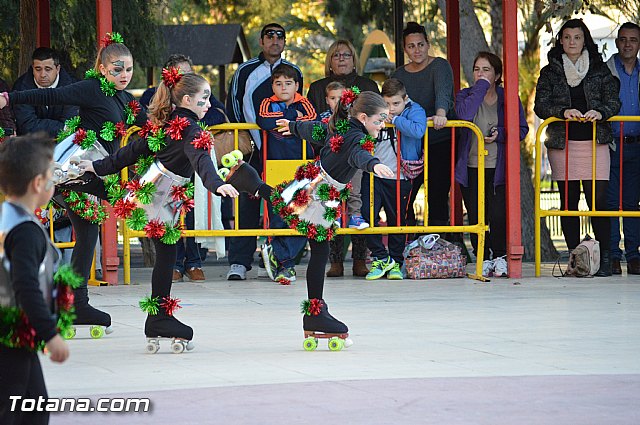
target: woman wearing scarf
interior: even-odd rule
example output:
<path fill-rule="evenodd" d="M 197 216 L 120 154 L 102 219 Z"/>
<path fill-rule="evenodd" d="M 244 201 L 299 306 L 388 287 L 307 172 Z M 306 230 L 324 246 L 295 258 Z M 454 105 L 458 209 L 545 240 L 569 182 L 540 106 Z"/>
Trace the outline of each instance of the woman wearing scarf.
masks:
<path fill-rule="evenodd" d="M 570 120 L 567 133 L 564 122 L 552 123 L 547 129 L 545 142 L 552 171 L 552 179 L 558 182 L 561 201 L 561 209 L 578 210 L 581 183 L 590 209 L 592 206 L 592 150 L 593 128 L 592 122 L 596 121 L 596 153 L 595 210 L 606 210 L 610 160 L 609 150 L 613 143 L 611 125 L 605 121 L 617 114 L 621 106 L 618 80 L 614 78 L 600 55 L 587 27 L 581 19 L 571 19 L 564 23 L 558 34 L 555 45 L 548 54 L 549 64 L 541 70 L 537 85 L 534 111 L 542 119 L 553 117 Z M 601 255 L 600 268 L 596 276 L 611 276 L 610 251 L 610 219 L 606 217 L 593 217 L 591 221 L 596 239 L 600 242 Z M 561 217 L 563 232 L 569 251 L 575 249 L 580 241 L 579 217 Z M 565 178 L 568 189 L 565 194 Z"/>

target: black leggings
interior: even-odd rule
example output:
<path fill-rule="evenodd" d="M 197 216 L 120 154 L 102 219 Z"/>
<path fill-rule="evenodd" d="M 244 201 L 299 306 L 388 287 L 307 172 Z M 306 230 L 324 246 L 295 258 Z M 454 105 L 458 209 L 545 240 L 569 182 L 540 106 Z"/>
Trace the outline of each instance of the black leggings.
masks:
<path fill-rule="evenodd" d="M 74 291 L 75 296 L 74 303 L 77 307 L 88 303 L 88 298 L 87 281 L 89 277 L 95 249 L 99 234 L 99 225 L 91 223 L 80 217 L 69 208 L 66 208 L 67 212 L 73 227 L 75 235 L 75 246 L 71 258 L 71 264 L 75 272 L 82 276 L 83 282 L 81 286 Z"/>
<path fill-rule="evenodd" d="M 156 256 L 154 267 L 152 273 L 152 297 L 157 297 L 161 298 L 170 295 L 172 286 L 172 276 L 174 265 L 176 261 L 176 256 L 177 248 L 175 244 L 164 244 L 161 240 L 153 238 L 152 240 L 155 246 Z"/>
<path fill-rule="evenodd" d="M 307 269 L 307 290 L 309 299 L 316 298 L 323 299 L 323 292 L 325 272 L 326 265 L 328 261 L 330 252 L 330 245 L 328 241 L 319 242 L 310 239 L 310 257 Z"/>
<path fill-rule="evenodd" d="M 9 400 L 9 396 L 20 396 L 24 398 L 35 399 L 37 404 L 39 396 L 48 399 L 46 387 L 39 359 L 37 354 L 23 349 L 14 349 L 4 346 L 0 346 L 0 424 L 6 425 L 21 424 L 49 424 L 49 412 L 45 411 L 39 412 L 35 410 L 27 412 L 20 412 L 22 399 L 16 401 L 15 411 L 10 411 L 13 400 Z"/>
<path fill-rule="evenodd" d="M 560 218 L 565 240 L 569 250 L 573 250 L 579 244 L 581 239 L 580 230 L 580 217 L 568 217 L 564 216 Z M 611 226 L 609 217 L 592 217 L 591 222 L 594 232 L 595 238 L 600 244 L 600 249 L 604 251 L 609 251 L 610 247 L 610 238 Z M 596 210 L 603 211 L 607 210 L 607 197 L 608 181 L 600 180 L 596 180 L 595 197 Z M 577 212 L 580 195 L 580 185 L 581 181 L 569 181 L 567 193 L 568 195 L 568 210 Z M 582 180 L 582 186 L 584 190 L 586 201 L 590 209 L 592 208 L 592 198 L 591 194 L 592 184 L 592 180 Z M 557 181 L 561 202 L 561 210 L 564 210 L 566 205 L 564 181 Z"/>

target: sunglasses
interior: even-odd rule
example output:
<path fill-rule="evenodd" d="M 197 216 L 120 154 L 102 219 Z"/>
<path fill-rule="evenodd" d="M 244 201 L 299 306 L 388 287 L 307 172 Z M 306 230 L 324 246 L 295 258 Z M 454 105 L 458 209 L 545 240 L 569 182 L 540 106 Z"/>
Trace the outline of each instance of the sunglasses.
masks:
<path fill-rule="evenodd" d="M 269 39 L 273 39 L 276 35 L 278 39 L 285 39 L 285 32 L 282 30 L 278 30 L 271 29 L 264 31 L 263 36 L 267 36 Z"/>

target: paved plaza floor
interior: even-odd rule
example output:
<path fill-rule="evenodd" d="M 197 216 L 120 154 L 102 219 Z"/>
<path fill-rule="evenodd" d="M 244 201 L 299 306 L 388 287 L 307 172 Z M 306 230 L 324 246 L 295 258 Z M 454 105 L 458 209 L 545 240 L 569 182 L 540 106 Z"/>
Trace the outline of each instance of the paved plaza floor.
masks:
<path fill-rule="evenodd" d="M 321 340 L 316 352 L 304 352 L 299 302 L 306 297 L 303 266 L 298 267 L 298 282 L 287 287 L 257 277 L 255 267 L 246 281 L 225 281 L 226 266 L 221 262 L 205 268 L 206 283 L 181 282 L 174 285 L 174 295 L 184 301 L 176 316 L 194 328 L 196 349 L 182 354 L 173 354 L 165 343 L 157 354 L 145 354 L 144 315 L 137 307 L 138 300 L 150 292 L 150 268 L 134 268 L 132 286 L 91 287 L 91 302 L 112 314 L 114 333 L 93 341 L 85 328 L 70 342 L 71 358 L 61 366 L 42 358 L 50 397 L 149 397 L 151 404 L 150 412 L 52 414 L 51 424 L 328 424 L 578 424 L 640 424 L 640 276 L 584 279 L 551 277 L 551 267 L 544 268 L 545 278 L 534 279 L 532 265 L 526 265 L 524 279 L 495 279 L 486 284 L 466 279 L 422 281 L 367 281 L 350 277 L 327 279 L 324 295 L 334 315 L 349 326 L 354 345 L 340 352 L 331 352 Z"/>

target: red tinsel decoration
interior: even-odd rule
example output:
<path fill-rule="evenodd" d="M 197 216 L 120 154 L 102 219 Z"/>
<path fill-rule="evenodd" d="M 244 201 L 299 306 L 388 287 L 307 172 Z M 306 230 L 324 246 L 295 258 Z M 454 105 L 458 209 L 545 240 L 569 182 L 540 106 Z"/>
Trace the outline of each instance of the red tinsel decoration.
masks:
<path fill-rule="evenodd" d="M 333 239 L 334 233 L 333 227 L 331 227 L 327 229 L 327 240 L 330 241 Z"/>
<path fill-rule="evenodd" d="M 169 69 L 163 67 L 162 74 L 162 78 L 165 85 L 169 88 L 173 88 L 182 78 L 182 74 L 178 68 L 174 67 L 170 67 Z"/>
<path fill-rule="evenodd" d="M 163 223 L 159 219 L 155 219 L 150 221 L 144 228 L 145 234 L 146 232 L 147 237 L 159 239 L 165 234 L 165 228 Z"/>
<path fill-rule="evenodd" d="M 284 277 L 279 277 L 276 282 L 280 284 L 281 285 L 290 285 L 291 283 L 292 282 L 288 279 Z"/>
<path fill-rule="evenodd" d="M 300 181 L 304 179 L 305 169 L 301 166 L 297 168 L 294 176 L 295 180 Z"/>
<path fill-rule="evenodd" d="M 320 171 L 320 167 L 314 163 L 308 163 L 306 169 L 305 174 L 305 178 L 307 178 L 311 180 L 315 179 L 318 175 Z"/>
<path fill-rule="evenodd" d="M 308 204 L 310 200 L 310 196 L 306 190 L 302 189 L 297 192 L 294 196 L 293 200 L 292 201 L 293 204 L 300 207 L 304 206 Z"/>
<path fill-rule="evenodd" d="M 138 133 L 140 137 L 145 138 L 150 134 L 153 133 L 157 132 L 158 128 L 159 127 L 155 125 L 149 120 L 146 121 L 146 122 Z"/>
<path fill-rule="evenodd" d="M 60 285 L 58 288 L 58 292 L 56 300 L 59 310 L 69 310 L 73 307 L 74 299 L 74 294 L 70 286 L 64 285 Z"/>
<path fill-rule="evenodd" d="M 121 122 L 116 123 L 115 128 L 115 133 L 116 137 L 123 137 L 125 136 L 127 131 L 127 127 L 125 123 L 123 121 L 119 121 Z"/>
<path fill-rule="evenodd" d="M 121 199 L 115 203 L 114 208 L 114 212 L 116 217 L 125 219 L 130 217 L 133 211 L 137 207 L 135 203 L 129 200 Z"/>
<path fill-rule="evenodd" d="M 175 202 L 185 200 L 189 198 L 186 194 L 186 192 L 187 188 L 183 186 L 175 186 L 175 185 L 171 187 L 171 196 L 173 201 Z"/>
<path fill-rule="evenodd" d="M 186 213 L 190 211 L 194 208 L 195 204 L 193 199 L 187 199 L 182 203 L 181 208 L 182 212 L 186 214 Z"/>
<path fill-rule="evenodd" d="M 101 43 L 103 47 L 106 47 L 112 44 L 116 42 L 112 39 L 112 37 L 110 33 L 108 33 L 101 39 Z"/>
<path fill-rule="evenodd" d="M 214 141 L 212 135 L 207 131 L 201 131 L 198 135 L 198 137 L 192 140 L 191 144 L 197 149 L 204 149 L 209 150 Z"/>
<path fill-rule="evenodd" d="M 139 102 L 135 100 L 131 100 L 127 105 L 128 105 L 130 109 L 132 114 L 135 116 L 141 111 L 141 106 Z"/>
<path fill-rule="evenodd" d="M 87 133 L 83 128 L 79 128 L 75 133 L 74 144 L 79 145 L 81 144 L 83 140 L 87 137 Z"/>
<path fill-rule="evenodd" d="M 309 307 L 309 311 L 310 315 L 316 316 L 320 314 L 322 306 L 323 306 L 323 301 L 319 299 L 315 298 L 314 299 L 310 299 Z"/>
<path fill-rule="evenodd" d="M 331 151 L 335 152 L 335 153 L 339 152 L 344 142 L 344 137 L 340 135 L 334 135 L 329 139 Z"/>
<path fill-rule="evenodd" d="M 315 225 L 313 224 L 309 224 L 307 231 L 307 235 L 306 235 L 308 239 L 315 239 L 315 238 L 317 235 L 317 230 Z"/>
<path fill-rule="evenodd" d="M 329 190 L 329 199 L 332 200 L 338 200 L 340 196 L 340 192 L 333 186 L 331 186 Z"/>
<path fill-rule="evenodd" d="M 355 100 L 357 96 L 351 89 L 348 89 L 344 90 L 341 96 L 341 100 L 342 104 L 346 106 L 350 106 Z"/>
<path fill-rule="evenodd" d="M 36 333 L 35 329 L 31 325 L 26 315 L 23 311 L 21 314 L 21 323 L 19 323 L 15 333 L 14 340 L 20 342 L 20 346 L 33 350 L 35 347 L 35 343 Z"/>
<path fill-rule="evenodd" d="M 179 304 L 181 300 L 180 299 L 169 296 L 164 296 L 160 304 L 160 306 L 164 308 L 166 312 L 169 316 L 173 316 L 174 312 L 178 309 L 182 308 Z"/>
<path fill-rule="evenodd" d="M 168 127 L 165 133 L 174 140 L 182 140 L 182 134 L 183 130 L 189 126 L 189 120 L 185 117 L 177 117 L 172 120 L 168 121 Z"/>
<path fill-rule="evenodd" d="M 295 229 L 299 225 L 300 221 L 298 218 L 293 218 L 290 222 L 289 224 L 290 228 Z"/>
<path fill-rule="evenodd" d="M 328 124 L 328 123 L 330 119 L 330 117 L 324 117 L 326 118 L 322 118 L 321 121 L 322 123 L 327 124 Z"/>
<path fill-rule="evenodd" d="M 348 183 L 347 183 L 345 188 L 351 191 L 353 187 L 352 183 L 350 182 Z"/>
<path fill-rule="evenodd" d="M 132 192 L 136 192 L 141 189 L 142 185 L 139 180 L 132 180 L 127 183 L 126 186 L 127 189 Z"/>
<path fill-rule="evenodd" d="M 291 207 L 287 206 L 285 206 L 285 207 L 281 209 L 279 214 L 281 218 L 283 218 L 290 215 L 294 213 L 293 209 Z"/>
<path fill-rule="evenodd" d="M 373 141 L 367 140 L 361 145 L 363 149 L 372 154 L 374 153 L 375 145 Z"/>

